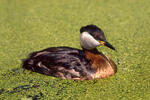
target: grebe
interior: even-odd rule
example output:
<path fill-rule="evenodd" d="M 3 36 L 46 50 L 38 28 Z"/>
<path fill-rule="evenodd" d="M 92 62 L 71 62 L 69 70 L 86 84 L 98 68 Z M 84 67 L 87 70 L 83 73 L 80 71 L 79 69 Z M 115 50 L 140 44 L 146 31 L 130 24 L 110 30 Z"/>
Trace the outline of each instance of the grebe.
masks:
<path fill-rule="evenodd" d="M 108 42 L 107 42 L 103 31 L 95 25 L 88 25 L 86 26 L 81 27 L 80 32 L 80 42 L 82 49 L 83 50 L 75 49 L 77 48 L 65 47 L 53 47 L 49 48 L 39 51 L 31 53 L 28 58 L 23 60 L 22 67 L 25 69 L 30 70 L 34 72 L 36 72 L 47 75 L 57 77 L 64 79 L 83 80 L 99 79 L 108 77 L 113 75 L 117 72 L 117 68 L 115 63 L 107 56 L 100 52 L 96 49 L 97 46 L 104 45 L 114 50 L 116 49 Z"/>

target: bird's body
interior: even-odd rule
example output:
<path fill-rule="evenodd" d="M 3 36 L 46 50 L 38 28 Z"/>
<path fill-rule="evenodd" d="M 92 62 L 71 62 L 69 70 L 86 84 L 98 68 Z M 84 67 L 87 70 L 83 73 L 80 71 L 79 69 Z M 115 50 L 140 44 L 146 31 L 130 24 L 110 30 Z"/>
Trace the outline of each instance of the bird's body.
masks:
<path fill-rule="evenodd" d="M 56 77 L 59 77 L 63 79 L 83 80 L 98 79 L 108 77 L 115 74 L 117 70 L 117 68 L 115 64 L 110 58 L 106 56 L 101 52 L 100 52 L 95 48 L 98 44 L 97 41 L 93 38 L 84 34 L 86 32 L 82 32 L 83 27 L 80 31 L 81 31 L 82 35 L 81 36 L 81 45 L 83 49 L 84 50 L 75 49 L 77 48 L 65 47 L 53 47 L 45 49 L 44 50 L 31 53 L 28 58 L 23 61 L 22 67 L 28 70 L 29 70 L 43 74 Z M 83 40 L 87 38 L 89 39 L 89 42 Z M 114 48 L 110 46 L 110 44 L 109 43 L 110 48 Z M 95 41 L 96 41 L 94 44 L 93 41 Z M 92 41 L 91 44 L 90 41 L 90 40 Z M 91 45 L 87 44 L 89 43 Z"/>

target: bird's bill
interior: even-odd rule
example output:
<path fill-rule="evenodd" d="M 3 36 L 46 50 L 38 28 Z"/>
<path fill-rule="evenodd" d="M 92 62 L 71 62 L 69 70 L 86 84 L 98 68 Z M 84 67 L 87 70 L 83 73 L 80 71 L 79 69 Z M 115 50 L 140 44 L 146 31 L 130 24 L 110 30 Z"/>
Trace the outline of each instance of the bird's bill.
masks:
<path fill-rule="evenodd" d="M 99 41 L 101 45 L 103 45 L 109 47 L 111 49 L 115 50 L 115 49 L 109 42 L 105 41 Z"/>

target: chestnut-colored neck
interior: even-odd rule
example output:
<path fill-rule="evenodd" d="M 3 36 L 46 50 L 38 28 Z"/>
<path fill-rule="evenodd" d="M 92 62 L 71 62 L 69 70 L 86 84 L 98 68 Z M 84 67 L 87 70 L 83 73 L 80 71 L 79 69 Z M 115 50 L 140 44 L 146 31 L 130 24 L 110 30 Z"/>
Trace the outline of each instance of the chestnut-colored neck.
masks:
<path fill-rule="evenodd" d="M 96 61 L 97 58 L 99 57 L 97 56 L 102 57 L 106 60 L 108 60 L 106 56 L 101 52 L 98 51 L 97 48 L 96 48 L 89 50 L 83 48 L 83 50 L 85 54 L 87 59 L 88 59 L 95 60 L 93 59 L 94 57 Z"/>
<path fill-rule="evenodd" d="M 84 54 L 85 52 L 86 59 L 90 61 L 91 67 L 91 68 L 96 69 L 101 67 L 100 64 L 100 63 L 104 61 L 101 61 L 101 57 L 102 58 L 105 60 L 108 60 L 106 59 L 108 58 L 105 59 L 105 57 L 104 57 L 102 53 L 100 52 L 95 48 L 91 50 L 88 50 L 83 48 Z"/>
<path fill-rule="evenodd" d="M 116 74 L 117 68 L 114 62 L 107 56 L 106 56 L 101 52 L 99 52 L 96 48 L 91 50 L 83 49 L 83 50 L 85 53 L 86 59 L 89 60 L 90 64 L 92 69 L 96 70 L 96 74 L 95 77 L 98 78 L 103 78 L 113 75 L 115 72 Z"/>

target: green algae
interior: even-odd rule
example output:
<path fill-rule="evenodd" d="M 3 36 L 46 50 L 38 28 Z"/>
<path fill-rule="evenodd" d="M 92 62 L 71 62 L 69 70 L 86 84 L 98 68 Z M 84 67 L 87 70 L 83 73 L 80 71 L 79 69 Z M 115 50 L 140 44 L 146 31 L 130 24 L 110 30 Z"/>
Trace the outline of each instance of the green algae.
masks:
<path fill-rule="evenodd" d="M 61 2 L 57 0 L 40 0 L 32 1 L 34 0 L 27 1 L 13 0 L 15 1 L 1 0 L 0 3 L 0 49 L 1 47 L 0 54 L 0 99 L 5 100 L 150 100 L 150 70 L 149 66 L 150 64 L 150 50 L 149 46 L 150 42 L 150 29 L 149 27 L 150 23 L 149 19 L 150 15 L 150 11 L 149 0 L 127 0 L 123 1 L 117 0 L 99 0 L 91 1 L 89 0 L 85 1 L 77 0 L 75 1 L 71 0 L 69 1 L 65 0 Z M 105 47 L 98 47 L 99 50 L 102 51 L 113 59 L 117 65 L 118 71 L 116 75 L 109 78 L 98 80 L 82 81 L 64 80 L 48 76 L 43 75 L 25 70 L 21 69 L 21 59 L 25 58 L 30 52 L 40 50 L 48 47 L 59 46 L 69 46 L 77 48 L 80 48 L 79 35 L 79 31 L 80 27 L 89 24 L 96 24 L 104 30 L 106 37 L 109 42 L 114 45 L 118 52 L 115 52 Z"/>

